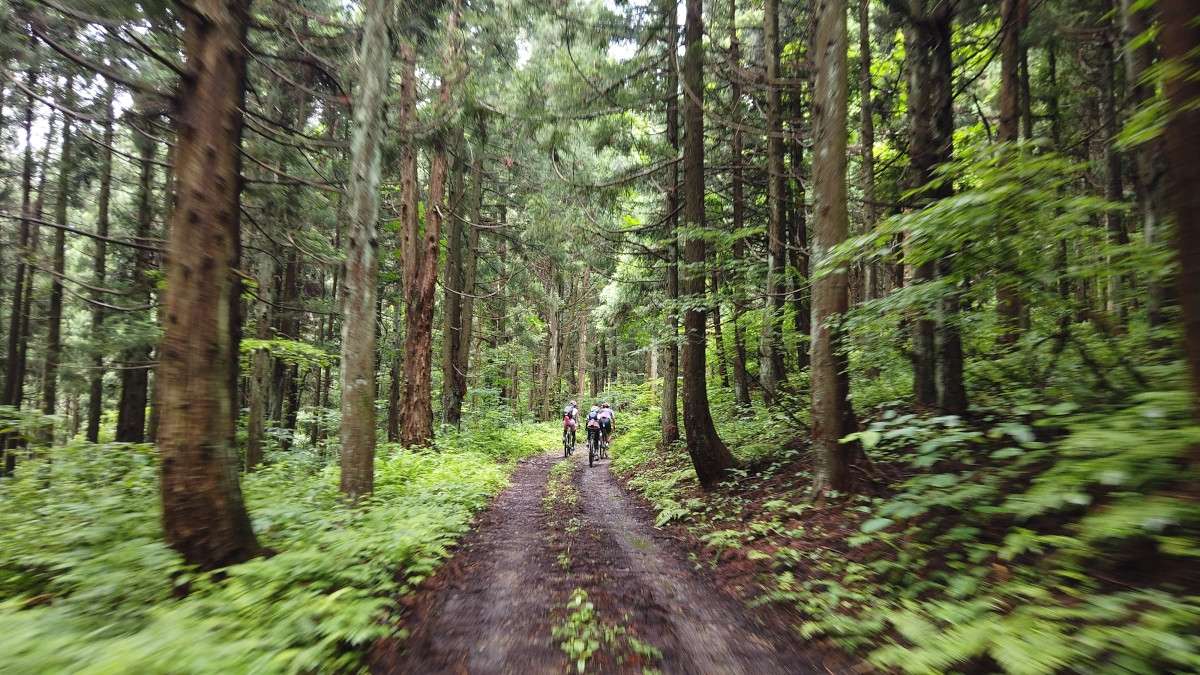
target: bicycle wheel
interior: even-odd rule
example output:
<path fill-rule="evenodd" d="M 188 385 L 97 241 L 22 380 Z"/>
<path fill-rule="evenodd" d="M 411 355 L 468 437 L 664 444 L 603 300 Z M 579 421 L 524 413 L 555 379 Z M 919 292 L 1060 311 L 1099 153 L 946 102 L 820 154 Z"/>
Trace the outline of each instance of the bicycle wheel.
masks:
<path fill-rule="evenodd" d="M 568 443 L 568 438 L 569 430 L 564 428 L 563 437 L 563 441 L 564 457 L 569 456 L 570 451 L 570 447 Z"/>
<path fill-rule="evenodd" d="M 596 452 L 595 451 L 595 442 L 589 438 L 588 447 L 588 457 L 589 467 L 593 466 L 595 459 Z"/>

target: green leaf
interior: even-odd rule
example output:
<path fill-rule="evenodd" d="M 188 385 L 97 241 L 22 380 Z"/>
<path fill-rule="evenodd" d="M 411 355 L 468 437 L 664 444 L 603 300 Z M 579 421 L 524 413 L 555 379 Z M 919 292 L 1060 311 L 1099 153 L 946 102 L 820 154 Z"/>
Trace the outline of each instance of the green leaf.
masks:
<path fill-rule="evenodd" d="M 865 534 L 869 534 L 880 531 L 893 524 L 894 520 L 884 517 L 878 517 L 866 521 L 860 526 L 860 530 Z"/>

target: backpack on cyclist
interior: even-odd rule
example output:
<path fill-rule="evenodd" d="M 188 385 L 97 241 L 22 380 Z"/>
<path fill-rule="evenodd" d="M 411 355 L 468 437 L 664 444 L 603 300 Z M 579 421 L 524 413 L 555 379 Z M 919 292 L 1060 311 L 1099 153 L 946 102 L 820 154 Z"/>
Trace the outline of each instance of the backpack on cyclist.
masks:
<path fill-rule="evenodd" d="M 597 414 L 593 412 L 588 414 L 587 423 L 587 427 L 590 429 L 598 429 L 600 426 L 600 422 Z"/>

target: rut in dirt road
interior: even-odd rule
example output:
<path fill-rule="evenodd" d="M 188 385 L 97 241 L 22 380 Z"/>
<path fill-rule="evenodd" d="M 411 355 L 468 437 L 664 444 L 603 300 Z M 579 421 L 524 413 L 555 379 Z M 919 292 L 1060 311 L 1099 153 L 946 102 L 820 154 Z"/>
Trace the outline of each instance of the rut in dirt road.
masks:
<path fill-rule="evenodd" d="M 680 551 L 668 550 L 668 538 L 652 526 L 653 514 L 635 504 L 619 486 L 606 462 L 582 473 L 581 494 L 593 531 L 612 544 L 605 552 L 607 570 L 600 581 L 613 586 L 622 595 L 645 598 L 664 619 L 663 625 L 638 627 L 663 654 L 660 670 L 667 673 L 822 673 L 809 656 L 797 650 L 796 638 L 758 623 L 739 602 L 721 593 L 713 582 L 700 576 Z"/>
<path fill-rule="evenodd" d="M 412 634 L 402 644 L 373 659 L 372 673 L 562 673 L 566 662 L 562 651 L 550 643 L 549 608 L 557 599 L 553 556 L 546 550 L 541 499 L 549 472 L 562 453 L 537 456 L 513 472 L 512 485 L 503 491 L 477 522 L 456 553 L 433 580 L 435 589 L 426 607 L 409 608 L 418 615 L 406 618 L 402 626 Z"/>
<path fill-rule="evenodd" d="M 537 457 L 514 472 L 513 485 L 501 493 L 437 576 L 409 602 L 402 626 L 412 634 L 401 643 L 379 650 L 371 668 L 373 673 L 564 673 L 575 669 L 551 636 L 551 629 L 565 622 L 565 604 L 573 589 L 585 590 L 604 626 L 620 626 L 624 635 L 601 645 L 588 664 L 588 672 L 643 672 L 644 665 L 663 673 L 716 674 L 823 673 L 786 628 L 763 626 L 737 601 L 723 594 L 685 559 L 687 554 L 652 526 L 653 514 L 639 506 L 618 485 L 606 460 L 588 469 L 586 452 L 574 453 L 571 482 L 579 498 L 546 511 L 542 501 L 551 467 L 563 459 L 560 452 Z M 634 654 L 624 642 L 626 635 L 661 651 L 661 660 Z"/>

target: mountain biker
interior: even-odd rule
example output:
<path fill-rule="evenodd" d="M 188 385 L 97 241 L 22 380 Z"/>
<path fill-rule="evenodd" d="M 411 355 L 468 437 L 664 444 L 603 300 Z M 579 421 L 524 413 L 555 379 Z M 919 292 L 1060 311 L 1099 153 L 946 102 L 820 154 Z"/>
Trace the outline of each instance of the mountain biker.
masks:
<path fill-rule="evenodd" d="M 610 407 L 608 403 L 604 403 L 598 414 L 598 418 L 600 423 L 604 441 L 608 442 L 613 431 L 615 419 L 615 413 Z"/>
<path fill-rule="evenodd" d="M 581 414 L 579 410 L 576 406 L 576 400 L 571 400 L 564 410 L 564 434 L 569 430 L 573 440 L 575 430 L 578 426 L 579 420 Z"/>
<path fill-rule="evenodd" d="M 602 427 L 599 417 L 600 408 L 593 406 L 588 414 L 586 423 L 587 441 L 589 450 L 598 447 Z"/>

